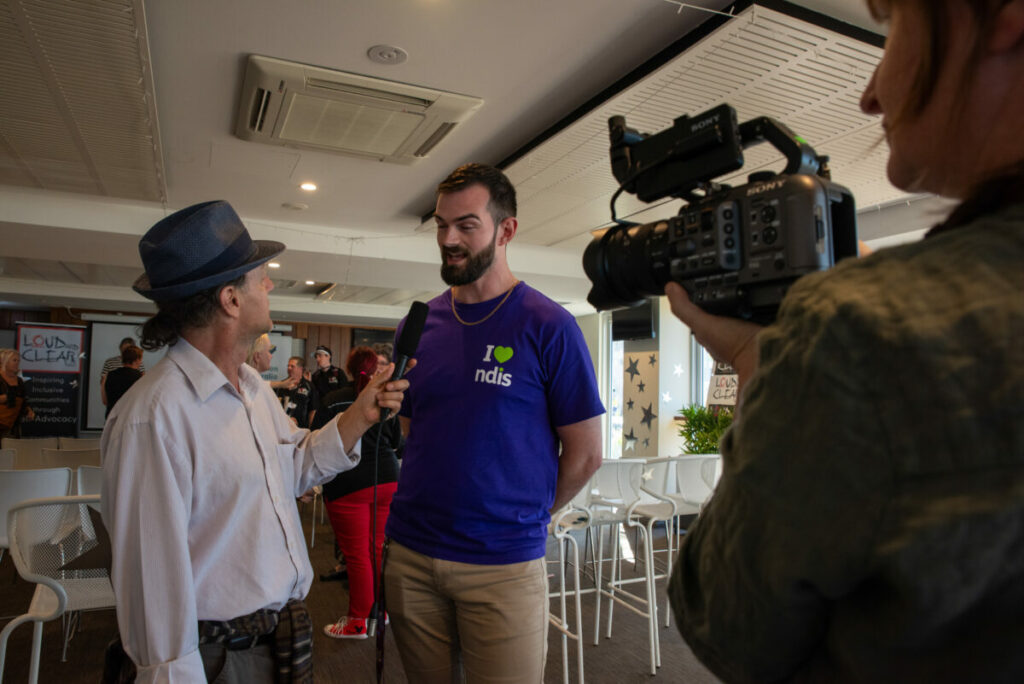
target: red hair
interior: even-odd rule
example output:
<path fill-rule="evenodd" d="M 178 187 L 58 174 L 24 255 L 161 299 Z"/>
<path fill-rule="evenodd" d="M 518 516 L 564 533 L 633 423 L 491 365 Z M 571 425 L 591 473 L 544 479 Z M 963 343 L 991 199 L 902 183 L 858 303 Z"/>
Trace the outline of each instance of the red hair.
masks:
<path fill-rule="evenodd" d="M 346 362 L 346 368 L 353 379 L 357 392 L 362 391 L 366 386 L 377 370 L 377 355 L 370 347 L 364 346 L 354 347 L 350 353 Z"/>

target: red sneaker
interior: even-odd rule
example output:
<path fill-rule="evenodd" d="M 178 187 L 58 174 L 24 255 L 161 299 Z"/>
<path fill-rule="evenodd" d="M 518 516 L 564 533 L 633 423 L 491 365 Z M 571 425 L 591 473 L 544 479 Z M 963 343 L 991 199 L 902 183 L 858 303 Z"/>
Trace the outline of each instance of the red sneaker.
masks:
<path fill-rule="evenodd" d="M 366 619 L 362 618 L 344 617 L 337 622 L 324 627 L 324 633 L 329 637 L 341 639 L 367 639 Z"/>

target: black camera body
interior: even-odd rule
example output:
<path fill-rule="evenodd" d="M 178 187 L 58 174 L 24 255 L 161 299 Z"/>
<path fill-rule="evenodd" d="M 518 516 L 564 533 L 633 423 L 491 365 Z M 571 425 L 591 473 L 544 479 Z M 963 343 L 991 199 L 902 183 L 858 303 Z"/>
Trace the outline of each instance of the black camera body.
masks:
<path fill-rule="evenodd" d="M 734 109 L 724 104 L 695 118 L 679 117 L 671 129 L 654 136 L 642 136 L 626 128 L 621 116 L 610 119 L 612 169 L 624 189 L 649 202 L 671 195 L 688 201 L 675 217 L 642 225 L 619 223 L 595 238 L 585 251 L 582 264 L 593 285 L 587 300 L 599 310 L 637 305 L 644 297 L 661 295 L 667 282 L 676 281 L 686 289 L 692 301 L 709 312 L 770 324 L 790 285 L 803 275 L 828 268 L 857 251 L 854 201 L 848 189 L 829 181 L 826 162 L 782 124 L 763 117 L 737 126 Z M 743 166 L 742 148 L 767 139 L 787 155 L 788 164 L 783 173 L 760 172 L 752 175 L 747 184 L 733 188 L 712 185 L 709 180 Z"/>

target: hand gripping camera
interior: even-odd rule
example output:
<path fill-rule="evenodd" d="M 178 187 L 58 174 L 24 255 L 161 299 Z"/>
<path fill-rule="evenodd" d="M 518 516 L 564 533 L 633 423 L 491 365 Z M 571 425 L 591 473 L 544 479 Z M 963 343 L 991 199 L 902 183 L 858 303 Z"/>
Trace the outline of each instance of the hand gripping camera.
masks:
<path fill-rule="evenodd" d="M 668 281 L 680 282 L 696 305 L 710 312 L 767 324 L 773 321 L 788 287 L 804 274 L 829 268 L 841 259 L 857 254 L 855 207 L 850 191 L 831 181 L 826 160 L 781 123 L 763 116 L 738 125 L 734 108 L 723 104 L 695 117 L 681 116 L 670 128 L 652 136 L 626 128 L 624 116 L 609 119 L 611 168 L 621 187 L 612 200 L 613 221 L 615 200 L 622 189 L 649 203 L 671 195 L 687 202 L 675 217 L 641 225 L 620 221 L 590 242 L 583 255 L 584 269 L 593 286 L 587 300 L 599 310 L 636 306 L 644 297 L 662 294 Z M 757 172 L 750 175 L 747 184 L 735 188 L 711 183 L 712 179 L 743 167 L 743 148 L 766 140 L 784 154 L 788 162 L 782 173 Z"/>

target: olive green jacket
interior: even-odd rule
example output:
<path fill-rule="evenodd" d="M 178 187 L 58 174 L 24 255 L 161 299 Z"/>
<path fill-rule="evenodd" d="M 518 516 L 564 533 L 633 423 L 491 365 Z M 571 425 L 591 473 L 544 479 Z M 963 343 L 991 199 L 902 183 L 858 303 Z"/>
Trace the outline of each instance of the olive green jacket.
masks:
<path fill-rule="evenodd" d="M 995 215 L 801 279 L 785 299 L 777 323 L 760 334 L 760 367 L 746 388 L 740 417 L 722 441 L 724 473 L 711 502 L 686 536 L 670 586 L 671 602 L 682 634 L 699 658 L 726 682 L 1024 682 L 1024 205 L 1016 205 Z"/>

